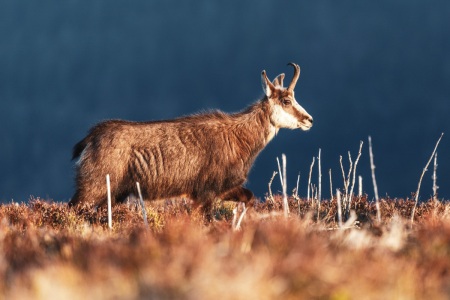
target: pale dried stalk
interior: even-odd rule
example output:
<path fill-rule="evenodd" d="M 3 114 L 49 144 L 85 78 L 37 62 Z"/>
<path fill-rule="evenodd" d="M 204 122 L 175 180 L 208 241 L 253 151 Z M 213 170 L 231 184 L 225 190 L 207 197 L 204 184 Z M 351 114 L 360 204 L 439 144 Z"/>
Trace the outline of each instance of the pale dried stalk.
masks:
<path fill-rule="evenodd" d="M 362 196 L 362 189 L 363 191 L 362 184 L 362 177 L 360 174 L 358 177 L 358 197 L 361 198 Z"/>
<path fill-rule="evenodd" d="M 139 182 L 136 182 L 136 184 L 138 192 L 140 204 L 142 212 L 144 222 L 145 226 L 146 227 L 148 228 L 147 214 L 146 212 L 144 203 L 141 191 Z"/>
<path fill-rule="evenodd" d="M 268 184 L 269 199 L 272 203 L 273 205 L 274 201 L 274 200 L 271 188 L 272 183 L 274 178 L 277 174 L 279 172 L 274 171 L 272 176 Z"/>
<path fill-rule="evenodd" d="M 339 228 L 343 227 L 342 226 L 342 215 L 341 198 L 341 194 L 339 189 L 336 190 L 337 206 L 338 220 Z"/>
<path fill-rule="evenodd" d="M 349 160 L 350 164 L 349 168 L 349 172 L 347 176 L 348 177 L 346 177 L 342 161 L 342 156 L 340 156 L 340 164 L 343 178 L 344 184 L 345 196 L 344 194 L 343 204 L 344 208 L 347 204 L 348 200 L 348 190 L 349 184 L 350 174 L 352 167 L 352 162 L 350 152 L 348 152 Z"/>
<path fill-rule="evenodd" d="M 321 150 L 319 147 L 318 158 L 318 195 L 317 197 L 318 205 L 320 208 L 321 194 L 321 179 L 322 175 L 321 170 Z"/>
<path fill-rule="evenodd" d="M 417 190 L 415 196 L 415 203 L 412 211 L 411 218 L 411 226 L 412 226 L 414 219 L 415 210 L 418 202 L 419 194 L 422 181 L 424 175 L 436 152 L 438 146 L 442 138 L 444 133 L 442 133 L 436 144 L 432 154 L 421 174 Z"/>
<path fill-rule="evenodd" d="M 332 183 L 332 172 L 330 167 L 329 171 L 330 187 L 330 202 L 333 198 L 333 194 Z"/>
<path fill-rule="evenodd" d="M 350 191 L 350 198 L 348 204 L 347 213 L 348 213 L 351 207 L 351 204 L 353 196 L 353 192 L 355 183 L 356 175 L 356 171 L 357 165 L 361 155 L 362 145 L 363 147 L 363 141 L 360 141 L 360 145 L 358 155 L 355 161 L 354 167 L 353 168 L 353 172 L 352 185 Z"/>
<path fill-rule="evenodd" d="M 108 225 L 109 229 L 112 229 L 112 209 L 111 196 L 110 179 L 110 175 L 108 174 L 106 175 L 107 193 L 107 201 L 108 219 Z"/>
<path fill-rule="evenodd" d="M 342 173 L 344 184 L 344 189 L 345 187 L 346 180 L 345 173 L 343 166 L 342 159 L 342 155 L 340 155 L 340 165 Z"/>
<path fill-rule="evenodd" d="M 381 215 L 380 206 L 379 202 L 378 191 L 375 174 L 375 168 L 373 156 L 372 147 L 372 143 L 371 136 L 368 137 L 369 147 L 369 151 L 371 168 L 372 182 L 373 182 L 374 194 L 376 202 L 377 218 L 378 223 L 382 222 L 381 221 Z"/>
<path fill-rule="evenodd" d="M 350 199 L 348 198 L 350 197 L 348 189 L 350 185 L 350 177 L 352 172 L 353 162 L 352 160 L 350 151 L 348 151 L 349 163 L 349 169 L 347 177 L 346 194 L 346 203 L 348 204 Z"/>
<path fill-rule="evenodd" d="M 437 180 L 437 159 L 438 153 L 436 152 L 434 156 L 434 160 L 433 177 L 432 175 L 433 183 L 433 200 L 435 201 L 439 200 L 437 198 L 437 191 L 439 187 L 438 187 L 436 182 Z"/>
<path fill-rule="evenodd" d="M 295 193 L 294 197 L 297 199 L 299 199 L 298 194 L 298 190 L 300 178 L 300 171 L 297 178 L 297 179 L 295 191 Z"/>
<path fill-rule="evenodd" d="M 242 203 L 242 205 L 244 208 L 244 210 L 239 218 L 238 222 L 236 226 L 238 230 L 241 228 L 242 219 L 243 221 L 246 213 L 247 213 L 248 207 L 245 207 L 245 203 Z"/>
<path fill-rule="evenodd" d="M 236 207 L 232 210 L 233 214 L 233 218 L 231 226 L 233 230 L 236 230 L 237 217 L 239 202 Z"/>
<path fill-rule="evenodd" d="M 280 163 L 278 157 L 275 159 L 277 160 L 278 170 L 280 172 L 278 172 L 280 180 L 280 182 L 283 189 L 283 179 L 282 172 L 280 167 Z"/>
<path fill-rule="evenodd" d="M 289 214 L 289 208 L 287 195 L 287 191 L 286 172 L 286 155 L 282 153 L 283 174 L 282 178 L 283 178 L 282 184 L 283 192 L 283 206 L 284 214 L 285 218 L 287 218 Z"/>
<path fill-rule="evenodd" d="M 298 212 L 299 218 L 301 214 L 300 205 L 300 198 L 298 196 L 298 190 L 300 178 L 300 171 L 297 178 L 297 180 L 295 192 L 295 196 L 294 196 L 298 203 Z"/>
<path fill-rule="evenodd" d="M 241 203 L 243 210 L 237 222 L 236 222 L 238 210 L 238 205 L 237 207 L 233 209 L 233 219 L 232 226 L 234 231 L 237 231 L 241 229 L 241 223 L 248 209 L 249 208 L 245 207 L 245 203 Z"/>
<path fill-rule="evenodd" d="M 310 192 L 311 180 L 312 172 L 315 160 L 315 157 L 313 157 L 312 162 L 310 168 L 309 176 L 308 181 L 307 199 L 309 201 L 311 200 L 310 196 Z"/>
<path fill-rule="evenodd" d="M 317 198 L 317 188 L 315 184 L 311 184 L 311 199 L 313 200 L 311 200 L 314 205 L 315 205 Z"/>

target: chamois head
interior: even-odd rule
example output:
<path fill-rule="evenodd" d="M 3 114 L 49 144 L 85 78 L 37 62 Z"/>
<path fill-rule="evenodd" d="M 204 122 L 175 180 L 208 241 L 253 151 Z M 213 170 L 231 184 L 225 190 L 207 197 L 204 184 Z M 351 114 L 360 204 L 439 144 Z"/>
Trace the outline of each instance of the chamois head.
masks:
<path fill-rule="evenodd" d="M 306 111 L 305 109 L 298 104 L 295 98 L 294 88 L 300 75 L 300 68 L 297 64 L 289 63 L 288 65 L 294 66 L 294 75 L 291 82 L 287 88 L 283 87 L 283 81 L 285 74 L 278 75 L 272 82 L 268 79 L 265 71 L 262 71 L 262 84 L 263 90 L 266 96 L 266 100 L 269 102 L 271 109 L 271 115 L 270 117 L 272 125 L 277 129 L 282 128 L 294 129 L 299 128 L 303 130 L 308 130 L 312 127 L 313 119 Z"/>

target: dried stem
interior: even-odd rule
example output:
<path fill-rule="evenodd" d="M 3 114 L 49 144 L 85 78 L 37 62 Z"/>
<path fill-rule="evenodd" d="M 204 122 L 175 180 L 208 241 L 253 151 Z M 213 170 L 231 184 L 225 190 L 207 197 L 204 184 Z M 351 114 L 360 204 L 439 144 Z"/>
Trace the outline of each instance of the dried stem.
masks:
<path fill-rule="evenodd" d="M 140 203 L 141 208 L 144 222 L 146 228 L 147 227 L 148 229 L 148 225 L 147 216 L 143 199 L 141 191 L 139 182 L 136 182 L 136 184 L 138 192 Z"/>
<path fill-rule="evenodd" d="M 437 180 L 437 159 L 438 153 L 436 152 L 434 156 L 434 160 L 433 177 L 432 175 L 433 183 L 433 200 L 435 201 L 439 200 L 437 198 L 437 191 L 439 187 L 438 187 L 436 182 Z"/>
<path fill-rule="evenodd" d="M 375 168 L 373 156 L 372 147 L 372 143 L 371 136 L 368 137 L 369 146 L 369 150 L 371 167 L 372 183 L 373 181 L 374 194 L 376 202 L 377 218 L 378 223 L 382 222 L 381 221 L 381 215 L 380 206 L 379 202 L 378 191 L 375 174 Z"/>
<path fill-rule="evenodd" d="M 332 172 L 330 167 L 329 171 L 330 187 L 330 202 L 333 198 L 333 194 L 332 181 Z"/>
<path fill-rule="evenodd" d="M 320 208 L 321 194 L 321 179 L 322 175 L 321 170 L 321 150 L 319 147 L 318 158 L 318 195 L 317 197 L 318 205 Z"/>
<path fill-rule="evenodd" d="M 278 157 L 275 159 L 277 160 L 278 170 L 280 172 L 278 172 L 280 180 L 280 182 L 283 189 L 283 177 L 281 169 L 280 164 Z"/>
<path fill-rule="evenodd" d="M 268 184 L 269 199 L 272 203 L 273 205 L 274 201 L 274 200 L 271 188 L 272 183 L 274 178 L 277 174 L 279 172 L 274 171 L 272 176 Z"/>
<path fill-rule="evenodd" d="M 307 198 L 309 202 L 311 200 L 310 196 L 310 192 L 311 180 L 312 172 L 315 160 L 315 157 L 313 157 L 312 162 L 310 168 L 309 176 L 308 181 Z"/>
<path fill-rule="evenodd" d="M 340 163 L 343 179 L 344 183 L 344 187 L 345 193 L 343 201 L 343 206 L 346 207 L 348 202 L 348 190 L 350 179 L 351 172 L 352 168 L 352 162 L 350 152 L 348 152 L 349 160 L 350 163 L 348 175 L 346 177 L 342 161 L 342 156 L 340 156 Z"/>
<path fill-rule="evenodd" d="M 107 201 L 108 219 L 108 225 L 109 229 L 112 229 L 112 209 L 111 196 L 110 179 L 110 175 L 108 174 L 106 175 L 107 193 Z"/>
<path fill-rule="evenodd" d="M 355 184 L 356 175 L 356 171 L 357 165 L 361 155 L 362 145 L 363 147 L 363 141 L 360 141 L 360 145 L 358 155 L 356 159 L 354 164 L 353 171 L 352 185 L 350 191 L 350 198 L 348 204 L 347 213 L 348 213 L 350 209 L 353 196 L 353 192 Z M 350 153 L 349 154 L 350 156 Z"/>
<path fill-rule="evenodd" d="M 300 178 L 300 171 L 297 178 L 297 180 L 295 192 L 295 199 L 297 200 L 298 204 L 298 212 L 299 218 L 301 213 L 300 208 L 300 198 L 298 196 L 298 190 Z"/>
<path fill-rule="evenodd" d="M 358 177 L 358 197 L 361 198 L 362 196 L 363 187 L 362 186 L 362 177 L 360 174 Z"/>
<path fill-rule="evenodd" d="M 237 216 L 239 209 L 238 210 L 239 205 L 234 208 L 233 211 L 233 216 L 232 227 L 234 231 L 239 231 L 241 228 L 241 223 L 248 209 L 249 208 L 245 207 L 245 203 L 241 203 L 242 207 L 242 212 L 238 220 L 237 217 Z"/>
<path fill-rule="evenodd" d="M 346 203 L 349 203 L 349 193 L 348 189 L 350 185 L 350 177 L 352 172 L 353 162 L 352 160 L 350 151 L 348 151 L 349 165 L 349 169 L 347 177 L 346 186 Z"/>
<path fill-rule="evenodd" d="M 283 206 L 284 214 L 285 218 L 287 218 L 289 214 L 289 208 L 287 195 L 287 191 L 286 172 L 286 155 L 282 153 L 283 174 L 282 178 L 283 178 L 282 184 L 283 192 Z"/>
<path fill-rule="evenodd" d="M 412 211 L 411 218 L 411 226 L 412 226 L 414 219 L 415 210 L 418 202 L 419 194 L 422 181 L 424 175 L 436 152 L 438 146 L 442 138 L 444 133 L 442 133 L 436 144 L 436 145 L 431 156 L 423 170 L 419 181 L 417 190 L 415 196 L 415 204 Z"/>
<path fill-rule="evenodd" d="M 339 228 L 343 227 L 342 226 L 342 215 L 341 198 L 341 194 L 339 189 L 337 189 L 336 192 L 337 206 L 338 220 Z"/>

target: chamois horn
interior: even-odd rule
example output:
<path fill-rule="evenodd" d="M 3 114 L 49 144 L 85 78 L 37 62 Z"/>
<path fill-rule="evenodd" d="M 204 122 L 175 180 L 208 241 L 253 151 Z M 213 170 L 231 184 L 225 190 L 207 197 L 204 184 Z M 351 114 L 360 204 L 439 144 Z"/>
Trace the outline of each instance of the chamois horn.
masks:
<path fill-rule="evenodd" d="M 298 80 L 300 76 L 300 67 L 296 64 L 291 62 L 286 65 L 290 65 L 293 66 L 295 70 L 294 71 L 294 75 L 292 80 L 290 84 L 289 83 L 288 91 L 294 92 L 293 91 Z"/>

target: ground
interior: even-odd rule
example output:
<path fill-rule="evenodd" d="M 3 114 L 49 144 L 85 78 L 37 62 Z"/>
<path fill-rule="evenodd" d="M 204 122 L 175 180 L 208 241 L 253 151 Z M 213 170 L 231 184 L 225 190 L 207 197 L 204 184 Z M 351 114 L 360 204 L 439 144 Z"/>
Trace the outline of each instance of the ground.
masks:
<path fill-rule="evenodd" d="M 414 201 L 383 199 L 380 204 L 381 222 L 377 222 L 375 204 L 364 197 L 353 199 L 352 209 L 355 213 L 347 216 L 347 221 L 340 228 L 336 216 L 336 199 L 321 202 L 318 214 L 318 205 L 303 199 L 289 199 L 290 212 L 287 218 L 283 214 L 281 197 L 275 196 L 273 201 L 269 199 L 248 210 L 242 218 L 243 208 L 231 202 L 216 203 L 214 210 L 216 218 L 212 223 L 205 222 L 204 217 L 191 209 L 191 203 L 184 199 L 145 203 L 149 227 L 145 226 L 141 212 L 133 203 L 114 206 L 112 229 L 108 228 L 106 210 L 95 211 L 89 208 L 69 209 L 66 204 L 34 199 L 27 204 L 10 203 L 0 207 L 0 298 L 13 299 L 150 299 L 430 299 L 449 299 L 450 292 L 450 202 L 432 200 L 419 204 L 412 224 L 410 218 Z"/>

